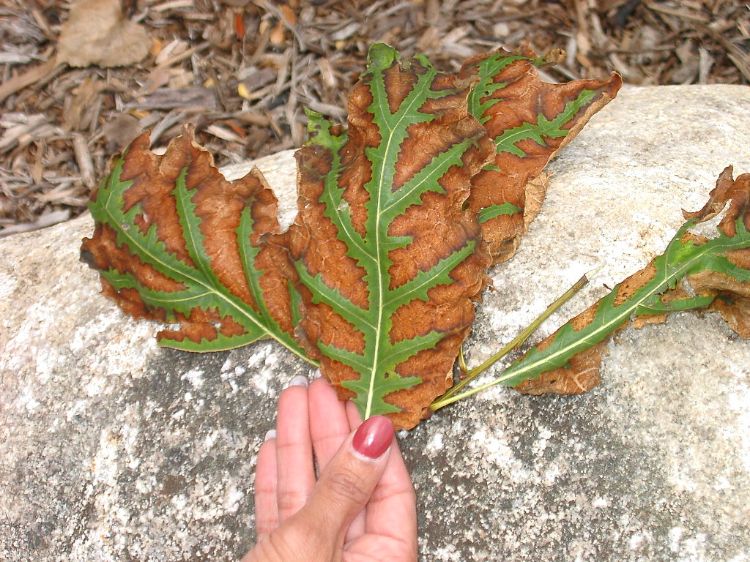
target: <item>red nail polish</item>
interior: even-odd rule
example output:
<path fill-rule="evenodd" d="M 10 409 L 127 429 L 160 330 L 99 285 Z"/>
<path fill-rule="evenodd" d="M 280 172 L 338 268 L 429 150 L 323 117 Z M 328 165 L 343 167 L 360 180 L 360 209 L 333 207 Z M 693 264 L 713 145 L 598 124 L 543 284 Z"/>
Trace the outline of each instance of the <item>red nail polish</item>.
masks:
<path fill-rule="evenodd" d="M 371 459 L 376 459 L 383 455 L 390 446 L 392 442 L 394 433 L 393 426 L 389 418 L 382 416 L 373 416 L 361 424 L 353 436 L 352 445 L 357 452 Z"/>

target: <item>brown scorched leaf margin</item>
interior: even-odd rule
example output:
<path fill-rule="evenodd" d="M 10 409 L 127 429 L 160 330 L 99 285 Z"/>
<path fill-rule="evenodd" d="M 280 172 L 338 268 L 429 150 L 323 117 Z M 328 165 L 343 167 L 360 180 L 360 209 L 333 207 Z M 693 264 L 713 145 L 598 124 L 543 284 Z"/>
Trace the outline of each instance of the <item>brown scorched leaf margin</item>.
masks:
<path fill-rule="evenodd" d="M 274 242 L 272 236 L 277 233 L 276 199 L 256 170 L 233 182 L 227 182 L 214 166 L 211 155 L 194 143 L 191 130 L 173 141 L 164 156 L 157 156 L 148 150 L 148 134 L 143 135 L 134 141 L 124 155 L 115 161 L 112 173 L 102 182 L 89 207 L 97 225 L 93 237 L 83 241 L 82 257 L 101 272 L 104 292 L 115 299 L 129 314 L 180 324 L 178 329 L 159 333 L 160 345 L 191 351 L 218 351 L 245 345 L 262 338 L 273 338 L 305 360 L 309 360 L 294 336 L 294 323 L 299 314 L 295 304 L 299 301 L 285 249 Z"/>

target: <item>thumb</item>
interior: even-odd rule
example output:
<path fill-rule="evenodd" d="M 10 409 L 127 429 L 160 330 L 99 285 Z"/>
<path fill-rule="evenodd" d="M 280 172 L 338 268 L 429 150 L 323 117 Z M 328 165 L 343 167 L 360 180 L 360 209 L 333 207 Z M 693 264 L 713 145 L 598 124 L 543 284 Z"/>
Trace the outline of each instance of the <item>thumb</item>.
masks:
<path fill-rule="evenodd" d="M 386 416 L 373 416 L 362 423 L 359 427 L 345 442 L 323 471 L 314 489 L 308 504 L 302 511 L 309 511 L 309 516 L 323 527 L 322 531 L 328 536 L 336 536 L 342 541 L 349 526 L 355 517 L 367 504 L 386 467 L 394 435 L 393 425 Z"/>

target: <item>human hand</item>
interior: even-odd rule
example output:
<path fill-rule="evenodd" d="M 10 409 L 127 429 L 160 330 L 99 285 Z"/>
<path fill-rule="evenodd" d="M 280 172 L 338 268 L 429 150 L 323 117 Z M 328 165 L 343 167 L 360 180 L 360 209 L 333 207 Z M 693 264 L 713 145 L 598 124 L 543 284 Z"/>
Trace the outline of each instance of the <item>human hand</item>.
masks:
<path fill-rule="evenodd" d="M 333 388 L 323 379 L 317 379 L 308 387 L 306 377 L 295 377 L 279 398 L 276 433 L 270 432 L 259 452 L 255 479 L 256 546 L 243 558 L 243 562 L 337 561 L 358 562 L 384 560 L 409 562 L 417 559 L 416 499 L 412 483 L 395 439 L 390 419 L 376 415 L 363 423 L 353 404 L 339 401 Z"/>

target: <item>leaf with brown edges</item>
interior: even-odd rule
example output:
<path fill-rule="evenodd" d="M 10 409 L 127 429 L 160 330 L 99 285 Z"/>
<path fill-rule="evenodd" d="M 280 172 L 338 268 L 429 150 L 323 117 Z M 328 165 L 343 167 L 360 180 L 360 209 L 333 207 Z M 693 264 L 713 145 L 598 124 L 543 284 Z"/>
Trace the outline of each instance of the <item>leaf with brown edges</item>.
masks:
<path fill-rule="evenodd" d="M 459 83 L 472 82 L 468 100 L 469 112 L 481 122 L 495 145 L 496 155 L 493 162 L 473 178 L 469 206 L 479 217 L 484 242 L 495 263 L 506 261 L 515 253 L 521 236 L 539 211 L 546 193 L 547 177 L 543 170 L 551 158 L 580 131 L 592 115 L 614 98 L 622 84 L 621 76 L 614 74 L 607 80 L 576 80 L 562 84 L 545 83 L 540 79 L 536 66 L 547 63 L 530 51 L 512 53 L 502 50 L 472 58 L 465 62 L 457 77 Z"/>
<path fill-rule="evenodd" d="M 398 427 L 412 427 L 429 412 L 430 402 L 452 385 L 452 366 L 474 318 L 474 302 L 483 288 L 491 258 L 505 259 L 543 198 L 543 191 L 533 190 L 548 159 L 619 87 L 618 77 L 605 82 L 583 81 L 566 85 L 544 84 L 537 78 L 532 55 L 491 54 L 468 61 L 459 75 L 439 73 L 424 56 L 402 62 L 393 48 L 381 44 L 371 47 L 368 67 L 349 97 L 348 131 L 309 112 L 310 142 L 298 152 L 298 217 L 288 233 L 279 234 L 275 199 L 258 171 L 230 183 L 214 168 L 209 154 L 194 143 L 190 130 L 172 143 L 163 157 L 150 153 L 146 135 L 134 141 L 95 194 L 90 208 L 98 226 L 92 239 L 83 241 L 82 255 L 101 273 L 104 292 L 131 314 L 178 325 L 159 334 L 160 344 L 190 351 L 213 351 L 244 345 L 261 338 L 273 338 L 309 362 L 319 361 L 323 373 L 336 387 L 341 398 L 353 400 L 363 417 L 387 413 Z"/>
<path fill-rule="evenodd" d="M 300 315 L 298 295 L 294 286 L 296 275 L 278 233 L 275 197 L 256 169 L 237 181 L 227 182 L 214 166 L 212 156 L 194 142 L 192 130 L 188 129 L 172 142 L 162 157 L 150 152 L 148 134 L 141 135 L 114 164 L 112 171 L 94 194 L 90 210 L 97 224 L 92 238 L 83 240 L 82 257 L 101 273 L 104 294 L 114 299 L 124 311 L 134 316 L 153 319 L 179 325 L 159 333 L 159 344 L 190 351 L 213 351 L 242 346 L 262 338 L 275 339 L 300 356 L 307 358 L 294 336 L 294 329 Z"/>
<path fill-rule="evenodd" d="M 353 400 L 363 417 L 389 413 L 397 427 L 414 427 L 432 400 L 452 385 L 452 367 L 460 345 L 468 333 L 474 317 L 474 302 L 484 285 L 489 258 L 479 245 L 480 228 L 472 211 L 464 209 L 473 177 L 493 156 L 493 148 L 481 125 L 467 113 L 467 89 L 454 89 L 451 77 L 437 72 L 424 56 L 402 64 L 393 48 L 380 44 L 370 48 L 368 69 L 350 95 L 347 133 L 316 114 L 308 114 L 312 139 L 297 155 L 299 174 L 299 213 L 290 233 L 290 246 L 304 291 L 305 313 L 301 326 L 319 356 L 323 374 L 335 385 L 341 398 Z"/>
<path fill-rule="evenodd" d="M 718 311 L 734 331 L 744 338 L 750 338 L 750 174 L 744 174 L 733 180 L 731 165 L 720 175 L 707 203 L 700 211 L 684 214 L 687 220 L 664 253 L 656 258 L 646 267 L 618 284 L 612 292 L 567 323 L 535 347 L 500 376 L 509 384 L 516 384 L 518 390 L 531 394 L 575 394 L 586 391 L 598 384 L 603 348 L 609 338 L 632 321 L 637 324 L 663 322 L 671 312 L 706 309 Z M 718 226 L 718 237 L 706 238 L 692 234 L 689 229 L 699 222 L 707 221 L 722 211 L 726 211 Z"/>

